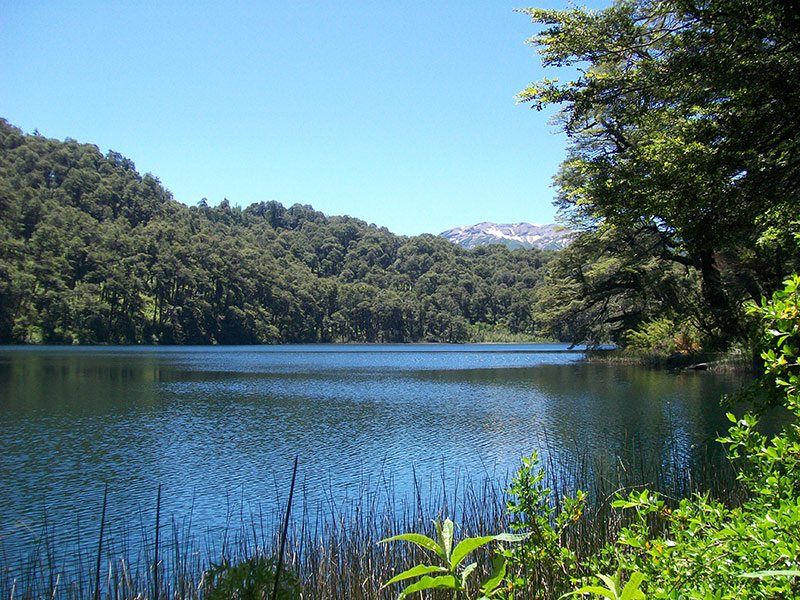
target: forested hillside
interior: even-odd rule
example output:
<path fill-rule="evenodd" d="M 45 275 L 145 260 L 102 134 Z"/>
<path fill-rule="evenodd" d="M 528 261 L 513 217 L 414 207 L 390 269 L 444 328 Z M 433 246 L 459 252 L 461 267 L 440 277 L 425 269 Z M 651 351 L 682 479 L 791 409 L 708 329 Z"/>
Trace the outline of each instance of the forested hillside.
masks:
<path fill-rule="evenodd" d="M 188 207 L 174 200 L 155 176 L 138 174 L 132 161 L 114 152 L 103 155 L 96 146 L 26 134 L 2 120 L 0 133 L 0 343 L 79 343 L 250 344 L 255 343 L 465 341 L 484 331 L 534 334 L 533 302 L 551 253 L 492 246 L 467 251 L 437 236 L 403 237 L 351 217 L 329 217 L 305 205 L 286 208 L 274 201 L 255 203 L 244 209 L 224 203 Z"/>

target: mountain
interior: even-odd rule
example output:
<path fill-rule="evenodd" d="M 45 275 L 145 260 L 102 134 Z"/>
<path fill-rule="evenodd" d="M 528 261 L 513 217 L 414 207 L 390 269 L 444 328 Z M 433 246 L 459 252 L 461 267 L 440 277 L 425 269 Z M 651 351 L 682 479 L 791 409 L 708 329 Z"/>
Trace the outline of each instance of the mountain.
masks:
<path fill-rule="evenodd" d="M 527 223 L 501 224 L 483 222 L 478 224 L 450 229 L 441 233 L 440 235 L 468 249 L 483 245 L 494 244 L 502 244 L 512 248 L 562 249 L 568 245 L 572 238 L 572 231 L 557 225 L 543 225 Z"/>

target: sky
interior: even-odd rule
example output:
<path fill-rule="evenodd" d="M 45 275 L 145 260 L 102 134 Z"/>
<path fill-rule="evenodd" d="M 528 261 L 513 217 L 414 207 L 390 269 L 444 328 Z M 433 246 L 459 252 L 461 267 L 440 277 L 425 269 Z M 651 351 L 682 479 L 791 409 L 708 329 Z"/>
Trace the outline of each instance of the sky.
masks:
<path fill-rule="evenodd" d="M 512 10 L 528 3 L 502 0 L 358 1 L 229 1 L 225 2 L 4 0 L 0 4 L 0 116 L 27 133 L 94 144 L 104 153 L 112 149 L 133 160 L 140 172 L 156 175 L 177 201 L 191 206 L 204 198 L 213 206 L 225 199 L 239 207 L 262 201 L 308 204 L 329 215 L 351 215 L 403 235 L 434 233 L 483 221 L 554 223 L 552 178 L 564 156 L 565 139 L 550 122 L 553 111 L 538 112 L 514 97 L 532 82 L 559 74 L 542 69 L 534 48 L 524 43 L 537 31 L 527 16 Z M 567 0 L 540 0 L 539 8 L 567 8 Z M 579 4 L 600 9 L 608 3 L 594 0 Z"/>

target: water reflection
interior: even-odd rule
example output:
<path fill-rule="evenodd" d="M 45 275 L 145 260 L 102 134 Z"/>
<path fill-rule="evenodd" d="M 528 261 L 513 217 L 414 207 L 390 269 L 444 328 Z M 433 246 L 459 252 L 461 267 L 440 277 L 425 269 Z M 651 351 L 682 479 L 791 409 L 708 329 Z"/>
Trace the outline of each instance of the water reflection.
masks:
<path fill-rule="evenodd" d="M 425 346 L 377 347 L 337 347 L 241 348 L 112 348 L 106 349 L 36 348 L 0 349 L 0 543 L 11 560 L 21 558 L 34 542 L 46 518 L 59 542 L 94 539 L 104 484 L 110 485 L 109 513 L 113 533 L 152 521 L 158 485 L 164 485 L 163 512 L 179 519 L 190 513 L 197 531 L 224 527 L 233 505 L 277 507 L 285 499 L 293 456 L 300 456 L 300 485 L 310 502 L 357 496 L 391 478 L 398 495 L 409 494 L 413 478 L 450 477 L 458 468 L 505 477 L 518 466 L 520 458 L 538 449 L 546 461 L 566 471 L 575 470 L 576 456 L 589 456 L 608 464 L 644 452 L 672 468 L 683 468 L 674 461 L 728 428 L 717 398 L 741 384 L 740 377 L 668 373 L 580 362 L 581 355 L 552 346 L 535 353 L 530 346 Z"/>

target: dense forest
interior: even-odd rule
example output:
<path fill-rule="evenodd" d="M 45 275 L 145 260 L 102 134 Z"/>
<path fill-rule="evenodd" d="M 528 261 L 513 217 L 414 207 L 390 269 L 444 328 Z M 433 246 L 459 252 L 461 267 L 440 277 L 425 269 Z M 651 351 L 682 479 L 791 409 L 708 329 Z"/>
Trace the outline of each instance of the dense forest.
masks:
<path fill-rule="evenodd" d="M 800 270 L 800 99 L 800 16 L 781 3 L 720 2 L 698 5 L 620 1 L 603 11 L 524 10 L 543 29 L 529 42 L 537 48 L 546 67 L 578 66 L 572 80 L 545 79 L 526 88 L 518 98 L 536 108 L 559 106 L 559 124 L 568 141 L 568 153 L 555 179 L 560 217 L 578 234 L 569 247 L 558 252 L 508 249 L 499 245 L 466 250 L 436 236 L 402 237 L 354 218 L 327 216 L 301 204 L 286 208 L 273 200 L 240 207 L 180 204 L 153 175 L 140 175 L 129 158 L 69 139 L 62 142 L 24 133 L 0 119 L 0 343 L 239 343 L 477 341 L 541 337 L 593 344 L 607 342 L 660 353 L 727 348 L 749 340 L 754 326 L 742 307 L 747 300 L 759 304 L 777 290 L 789 273 Z"/>
<path fill-rule="evenodd" d="M 540 29 L 528 42 L 537 49 L 545 68 L 572 67 L 574 76 L 533 83 L 518 96 L 534 108 L 559 107 L 558 125 L 568 140 L 568 152 L 555 179 L 560 215 L 582 235 L 554 262 L 535 311 L 544 324 L 558 328 L 568 325 L 574 338 L 613 339 L 647 348 L 665 340 L 675 345 L 725 348 L 748 338 L 753 327 L 741 308 L 746 300 L 759 304 L 780 287 L 787 274 L 800 269 L 800 136 L 800 14 L 792 4 L 780 1 L 714 0 L 699 2 L 620 1 L 601 11 L 524 9 Z"/>
<path fill-rule="evenodd" d="M 791 201 L 760 212 L 757 206 L 735 223 L 700 205 L 692 209 L 705 216 L 701 241 L 694 241 L 660 216 L 639 217 L 612 205 L 603 212 L 589 202 L 574 203 L 576 169 L 586 178 L 586 164 L 566 161 L 559 176 L 562 208 L 580 235 L 563 251 L 512 250 L 498 244 L 466 250 L 438 236 L 403 237 L 349 216 L 327 216 L 303 204 L 287 208 L 274 201 L 254 203 L 244 209 L 229 204 L 186 206 L 176 201 L 155 176 L 139 174 L 131 160 L 111 150 L 105 155 L 94 145 L 27 134 L 0 120 L 0 343 L 91 343 L 228 344 L 342 342 L 461 342 L 545 338 L 594 344 L 607 342 L 664 352 L 728 346 L 747 337 L 747 319 L 738 306 L 776 290 L 785 274 L 800 266 L 800 253 L 792 235 L 799 229 Z M 586 131 L 573 133 L 578 150 L 586 143 Z M 595 124 L 590 135 L 595 146 L 599 135 Z"/>
<path fill-rule="evenodd" d="M 224 201 L 217 206 L 186 206 L 174 200 L 155 176 L 138 174 L 132 161 L 112 151 L 104 155 L 93 145 L 29 135 L 2 120 L 0 134 L 0 343 L 90 343 L 235 344 L 320 342 L 458 342 L 498 335 L 532 336 L 536 330 L 533 311 L 535 296 L 553 252 L 508 249 L 499 245 L 466 250 L 436 236 L 403 237 L 351 217 L 326 216 L 305 205 L 286 208 L 276 201 L 255 203 L 243 209 Z"/>

